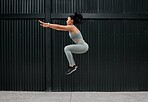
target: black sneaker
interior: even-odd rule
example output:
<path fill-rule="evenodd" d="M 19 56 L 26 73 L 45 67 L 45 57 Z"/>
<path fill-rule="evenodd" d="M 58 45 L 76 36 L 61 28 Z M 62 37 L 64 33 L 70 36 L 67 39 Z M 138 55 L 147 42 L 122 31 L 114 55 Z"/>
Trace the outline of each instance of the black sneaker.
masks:
<path fill-rule="evenodd" d="M 73 67 L 69 67 L 68 72 L 67 70 L 67 75 L 68 75 L 74 72 L 75 71 L 77 71 L 75 70 L 79 67 L 75 65 Z"/>

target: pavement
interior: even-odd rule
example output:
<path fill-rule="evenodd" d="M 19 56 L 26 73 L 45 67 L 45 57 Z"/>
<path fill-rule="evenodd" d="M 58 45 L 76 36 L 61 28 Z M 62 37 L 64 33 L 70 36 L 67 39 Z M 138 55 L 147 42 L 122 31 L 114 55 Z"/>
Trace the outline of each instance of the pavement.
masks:
<path fill-rule="evenodd" d="M 37 92 L 19 91 L 0 91 L 0 102 L 148 102 L 148 92 Z"/>

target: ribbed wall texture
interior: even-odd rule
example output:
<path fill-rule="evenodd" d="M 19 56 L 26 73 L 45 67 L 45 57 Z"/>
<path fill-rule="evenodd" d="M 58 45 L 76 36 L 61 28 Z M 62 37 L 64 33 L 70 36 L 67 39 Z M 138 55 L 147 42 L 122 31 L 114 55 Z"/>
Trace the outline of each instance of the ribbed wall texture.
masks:
<path fill-rule="evenodd" d="M 0 3 L 0 15 L 7 14 L 11 16 L 11 14 L 17 14 L 13 19 L 9 18 L 10 19 L 1 19 L 0 22 L 0 50 L 1 48 L 0 57 L 1 58 L 0 65 L 0 90 L 30 90 L 34 91 L 36 90 L 41 91 L 46 90 L 46 73 L 45 64 L 46 56 L 45 58 L 46 52 L 45 50 L 46 44 L 45 36 L 46 38 L 45 32 L 33 18 L 31 15 L 25 15 L 28 14 L 36 14 L 45 13 L 45 1 L 43 0 L 1 0 Z M 20 14 L 24 14 L 24 17 L 26 17 L 26 19 L 22 18 L 18 18 L 17 15 L 19 16 Z M 31 19 L 28 19 L 27 16 L 31 17 Z M 14 18 L 17 17 L 16 19 Z"/>
<path fill-rule="evenodd" d="M 76 72 L 69 76 L 65 76 L 65 73 L 68 67 L 68 63 L 63 49 L 67 44 L 71 44 L 71 41 L 67 32 L 63 32 L 53 31 L 52 36 L 53 42 L 52 46 L 53 74 L 53 81 L 52 86 L 54 91 L 131 91 L 144 90 L 148 90 L 148 84 L 147 80 L 148 74 L 147 75 L 148 69 L 147 71 L 148 61 L 148 34 L 147 36 L 148 30 L 148 21 L 142 20 L 87 20 L 80 26 L 78 26 L 80 29 L 86 42 L 88 42 L 90 48 L 88 52 L 84 54 L 80 55 L 74 55 L 75 61 L 79 67 Z M 53 22 L 64 24 L 64 21 L 53 20 Z"/>
<path fill-rule="evenodd" d="M 148 5 L 148 0 L 52 0 L 52 12 L 55 13 L 69 13 L 79 11 L 79 12 L 88 13 L 122 13 L 126 14 L 131 13 L 146 13 L 148 12 L 147 3 Z"/>
<path fill-rule="evenodd" d="M 0 20 L 0 90 L 34 90 L 42 91 L 46 90 L 55 91 L 131 91 L 148 90 L 148 80 L 147 82 L 148 74 L 148 37 L 148 19 L 139 20 L 135 18 L 148 13 L 148 0 L 0 0 L 0 16 L 4 16 Z M 90 19 L 86 17 L 83 24 L 78 26 L 82 33 L 84 38 L 89 45 L 89 50 L 86 54 L 74 55 L 74 59 L 79 67 L 77 71 L 71 75 L 67 76 L 65 74 L 68 67 L 68 62 L 64 52 L 64 48 L 67 44 L 71 44 L 72 42 L 68 35 L 68 32 L 64 32 L 45 30 L 45 28 L 41 28 L 34 18 L 40 17 L 44 20 L 51 21 L 55 23 L 63 24 L 67 23 L 63 20 L 55 18 L 50 19 L 55 13 L 55 17 L 60 13 L 64 18 L 65 13 L 72 13 L 77 11 L 83 13 L 94 13 L 98 14 L 101 13 L 110 15 L 111 14 L 117 14 L 117 17 L 111 18 L 112 16 L 105 19 L 98 19 L 97 16 Z M 122 15 L 127 16 L 131 14 L 133 17 L 127 20 L 122 19 Z M 14 17 L 12 19 L 9 15 Z M 121 19 L 118 19 L 119 15 Z"/>
<path fill-rule="evenodd" d="M 28 13 L 26 14 L 31 13 L 35 14 L 38 13 L 42 13 L 46 12 L 43 10 L 45 10 L 44 3 L 45 0 L 0 0 L 0 14 L 21 14 Z"/>
<path fill-rule="evenodd" d="M 0 58 L 1 56 L 0 73 L 0 90 L 45 90 L 45 41 L 45 37 L 44 32 L 35 21 L 31 20 L 24 20 L 26 19 L 20 20 L 13 20 L 9 19 L 11 20 L 0 20 L 1 27 L 0 30 L 0 35 L 1 39 L 0 41 L 1 49 Z"/>

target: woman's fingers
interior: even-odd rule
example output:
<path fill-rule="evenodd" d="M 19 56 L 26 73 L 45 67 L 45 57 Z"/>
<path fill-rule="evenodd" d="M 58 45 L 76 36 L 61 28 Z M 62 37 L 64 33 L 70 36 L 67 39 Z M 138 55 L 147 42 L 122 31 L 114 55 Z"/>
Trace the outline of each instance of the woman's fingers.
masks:
<path fill-rule="evenodd" d="M 40 26 L 44 27 L 48 27 L 49 24 L 41 21 L 42 20 L 38 20 L 38 21 L 40 24 Z"/>
<path fill-rule="evenodd" d="M 45 23 L 40 20 L 38 20 L 41 24 Z"/>
<path fill-rule="evenodd" d="M 40 26 L 45 27 L 49 27 L 45 24 L 40 24 Z"/>
<path fill-rule="evenodd" d="M 37 21 L 40 23 L 40 26 L 44 27 L 48 27 L 46 26 L 48 25 L 40 20 Z"/>

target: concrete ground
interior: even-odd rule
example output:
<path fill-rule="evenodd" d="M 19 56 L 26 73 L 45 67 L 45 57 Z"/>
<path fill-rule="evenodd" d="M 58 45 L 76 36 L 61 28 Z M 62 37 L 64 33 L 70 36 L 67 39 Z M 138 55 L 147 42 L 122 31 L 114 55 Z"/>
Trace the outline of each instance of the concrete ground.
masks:
<path fill-rule="evenodd" d="M 10 91 L 0 91 L 0 102 L 148 102 L 148 92 L 26 92 L 14 91 L 16 92 Z"/>

